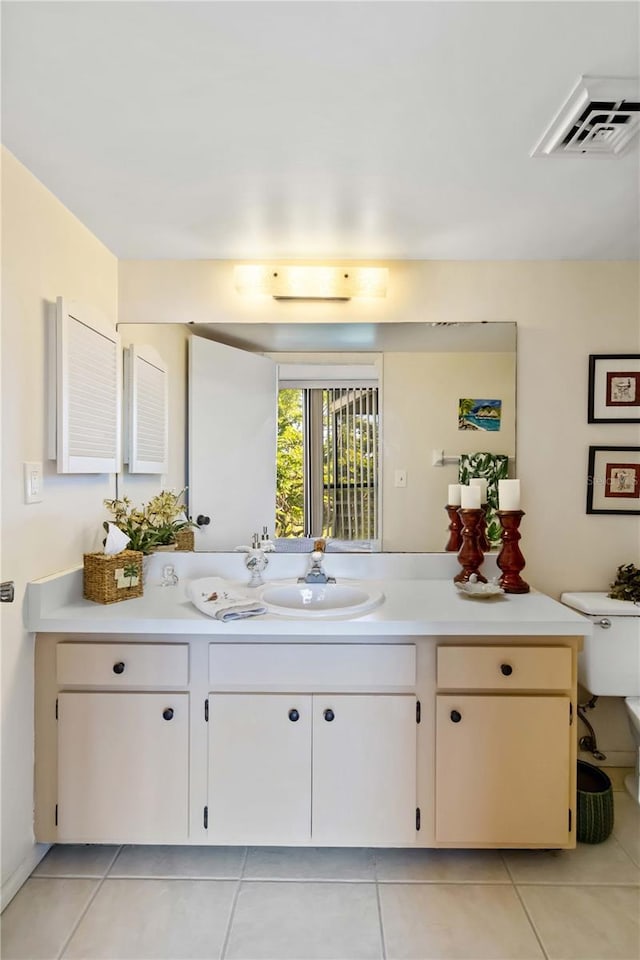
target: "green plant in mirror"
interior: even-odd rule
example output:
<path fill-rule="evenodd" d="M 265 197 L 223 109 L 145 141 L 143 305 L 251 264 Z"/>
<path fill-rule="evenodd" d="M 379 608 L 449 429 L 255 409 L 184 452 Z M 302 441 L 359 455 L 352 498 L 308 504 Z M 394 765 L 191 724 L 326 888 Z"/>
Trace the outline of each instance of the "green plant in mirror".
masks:
<path fill-rule="evenodd" d="M 186 488 L 178 493 L 171 491 L 162 491 L 150 500 L 148 504 L 143 504 L 139 507 L 132 506 L 130 499 L 126 496 L 119 499 L 105 499 L 104 504 L 112 516 L 112 522 L 130 538 L 129 549 L 140 551 L 144 554 L 149 554 L 159 546 L 171 544 L 175 541 L 175 535 L 178 530 L 195 525 L 185 516 L 183 499 Z M 106 520 L 103 525 L 105 530 L 109 528 Z"/>

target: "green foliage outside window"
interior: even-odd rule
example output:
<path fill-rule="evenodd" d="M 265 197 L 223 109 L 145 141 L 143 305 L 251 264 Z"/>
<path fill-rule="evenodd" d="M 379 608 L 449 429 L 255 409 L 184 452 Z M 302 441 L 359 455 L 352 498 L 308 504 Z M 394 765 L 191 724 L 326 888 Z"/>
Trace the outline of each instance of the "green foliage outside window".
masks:
<path fill-rule="evenodd" d="M 300 537 L 304 535 L 304 487 L 302 391 L 298 389 L 282 389 L 278 395 L 278 427 L 276 493 L 276 537 Z"/>

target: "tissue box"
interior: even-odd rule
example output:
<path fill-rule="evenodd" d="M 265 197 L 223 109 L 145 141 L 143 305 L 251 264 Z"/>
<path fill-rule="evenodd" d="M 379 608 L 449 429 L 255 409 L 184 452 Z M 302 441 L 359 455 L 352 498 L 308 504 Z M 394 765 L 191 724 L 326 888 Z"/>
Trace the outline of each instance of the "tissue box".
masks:
<path fill-rule="evenodd" d="M 139 551 L 126 550 L 114 555 L 107 555 L 100 553 L 84 554 L 84 587 L 83 594 L 85 598 L 96 602 L 106 604 L 142 596 L 143 592 L 143 579 L 142 574 L 143 554 Z"/>

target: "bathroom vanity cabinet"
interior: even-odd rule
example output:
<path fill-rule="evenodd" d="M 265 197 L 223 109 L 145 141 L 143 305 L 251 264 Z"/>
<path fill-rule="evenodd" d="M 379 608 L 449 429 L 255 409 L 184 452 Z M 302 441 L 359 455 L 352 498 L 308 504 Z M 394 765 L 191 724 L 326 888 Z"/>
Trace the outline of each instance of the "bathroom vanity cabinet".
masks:
<path fill-rule="evenodd" d="M 352 636 L 342 623 L 331 623 L 323 635 L 237 636 L 40 633 L 36 645 L 36 838 L 48 842 L 498 847 L 574 847 L 576 660 L 579 636 Z"/>
<path fill-rule="evenodd" d="M 566 846 L 571 834 L 573 813 L 572 772 L 575 765 L 575 734 L 573 726 L 575 675 L 572 649 L 564 646 L 471 646 L 467 644 L 437 647 L 435 839 L 443 844 L 470 845 L 491 843 L 496 846 Z"/>

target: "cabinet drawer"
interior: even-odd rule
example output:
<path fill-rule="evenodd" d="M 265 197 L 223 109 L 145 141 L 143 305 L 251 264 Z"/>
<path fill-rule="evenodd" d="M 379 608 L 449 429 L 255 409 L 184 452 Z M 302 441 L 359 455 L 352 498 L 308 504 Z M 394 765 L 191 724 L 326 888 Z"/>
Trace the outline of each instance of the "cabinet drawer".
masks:
<path fill-rule="evenodd" d="M 275 689 L 320 690 L 382 690 L 392 688 L 414 688 L 416 675 L 415 646 L 406 644 L 394 645 L 316 644 L 228 644 L 220 643 L 209 646 L 209 681 L 212 690 L 230 689 L 241 690 Z"/>
<path fill-rule="evenodd" d="M 439 690 L 455 689 L 497 691 L 547 690 L 567 690 L 571 688 L 572 674 L 572 652 L 570 648 L 557 647 L 463 646 L 441 646 L 437 652 L 437 685 Z"/>
<path fill-rule="evenodd" d="M 182 687 L 188 685 L 188 671 L 189 653 L 187 644 L 86 643 L 63 643 L 57 645 L 57 680 L 59 685 L 91 685 L 107 687 Z"/>

